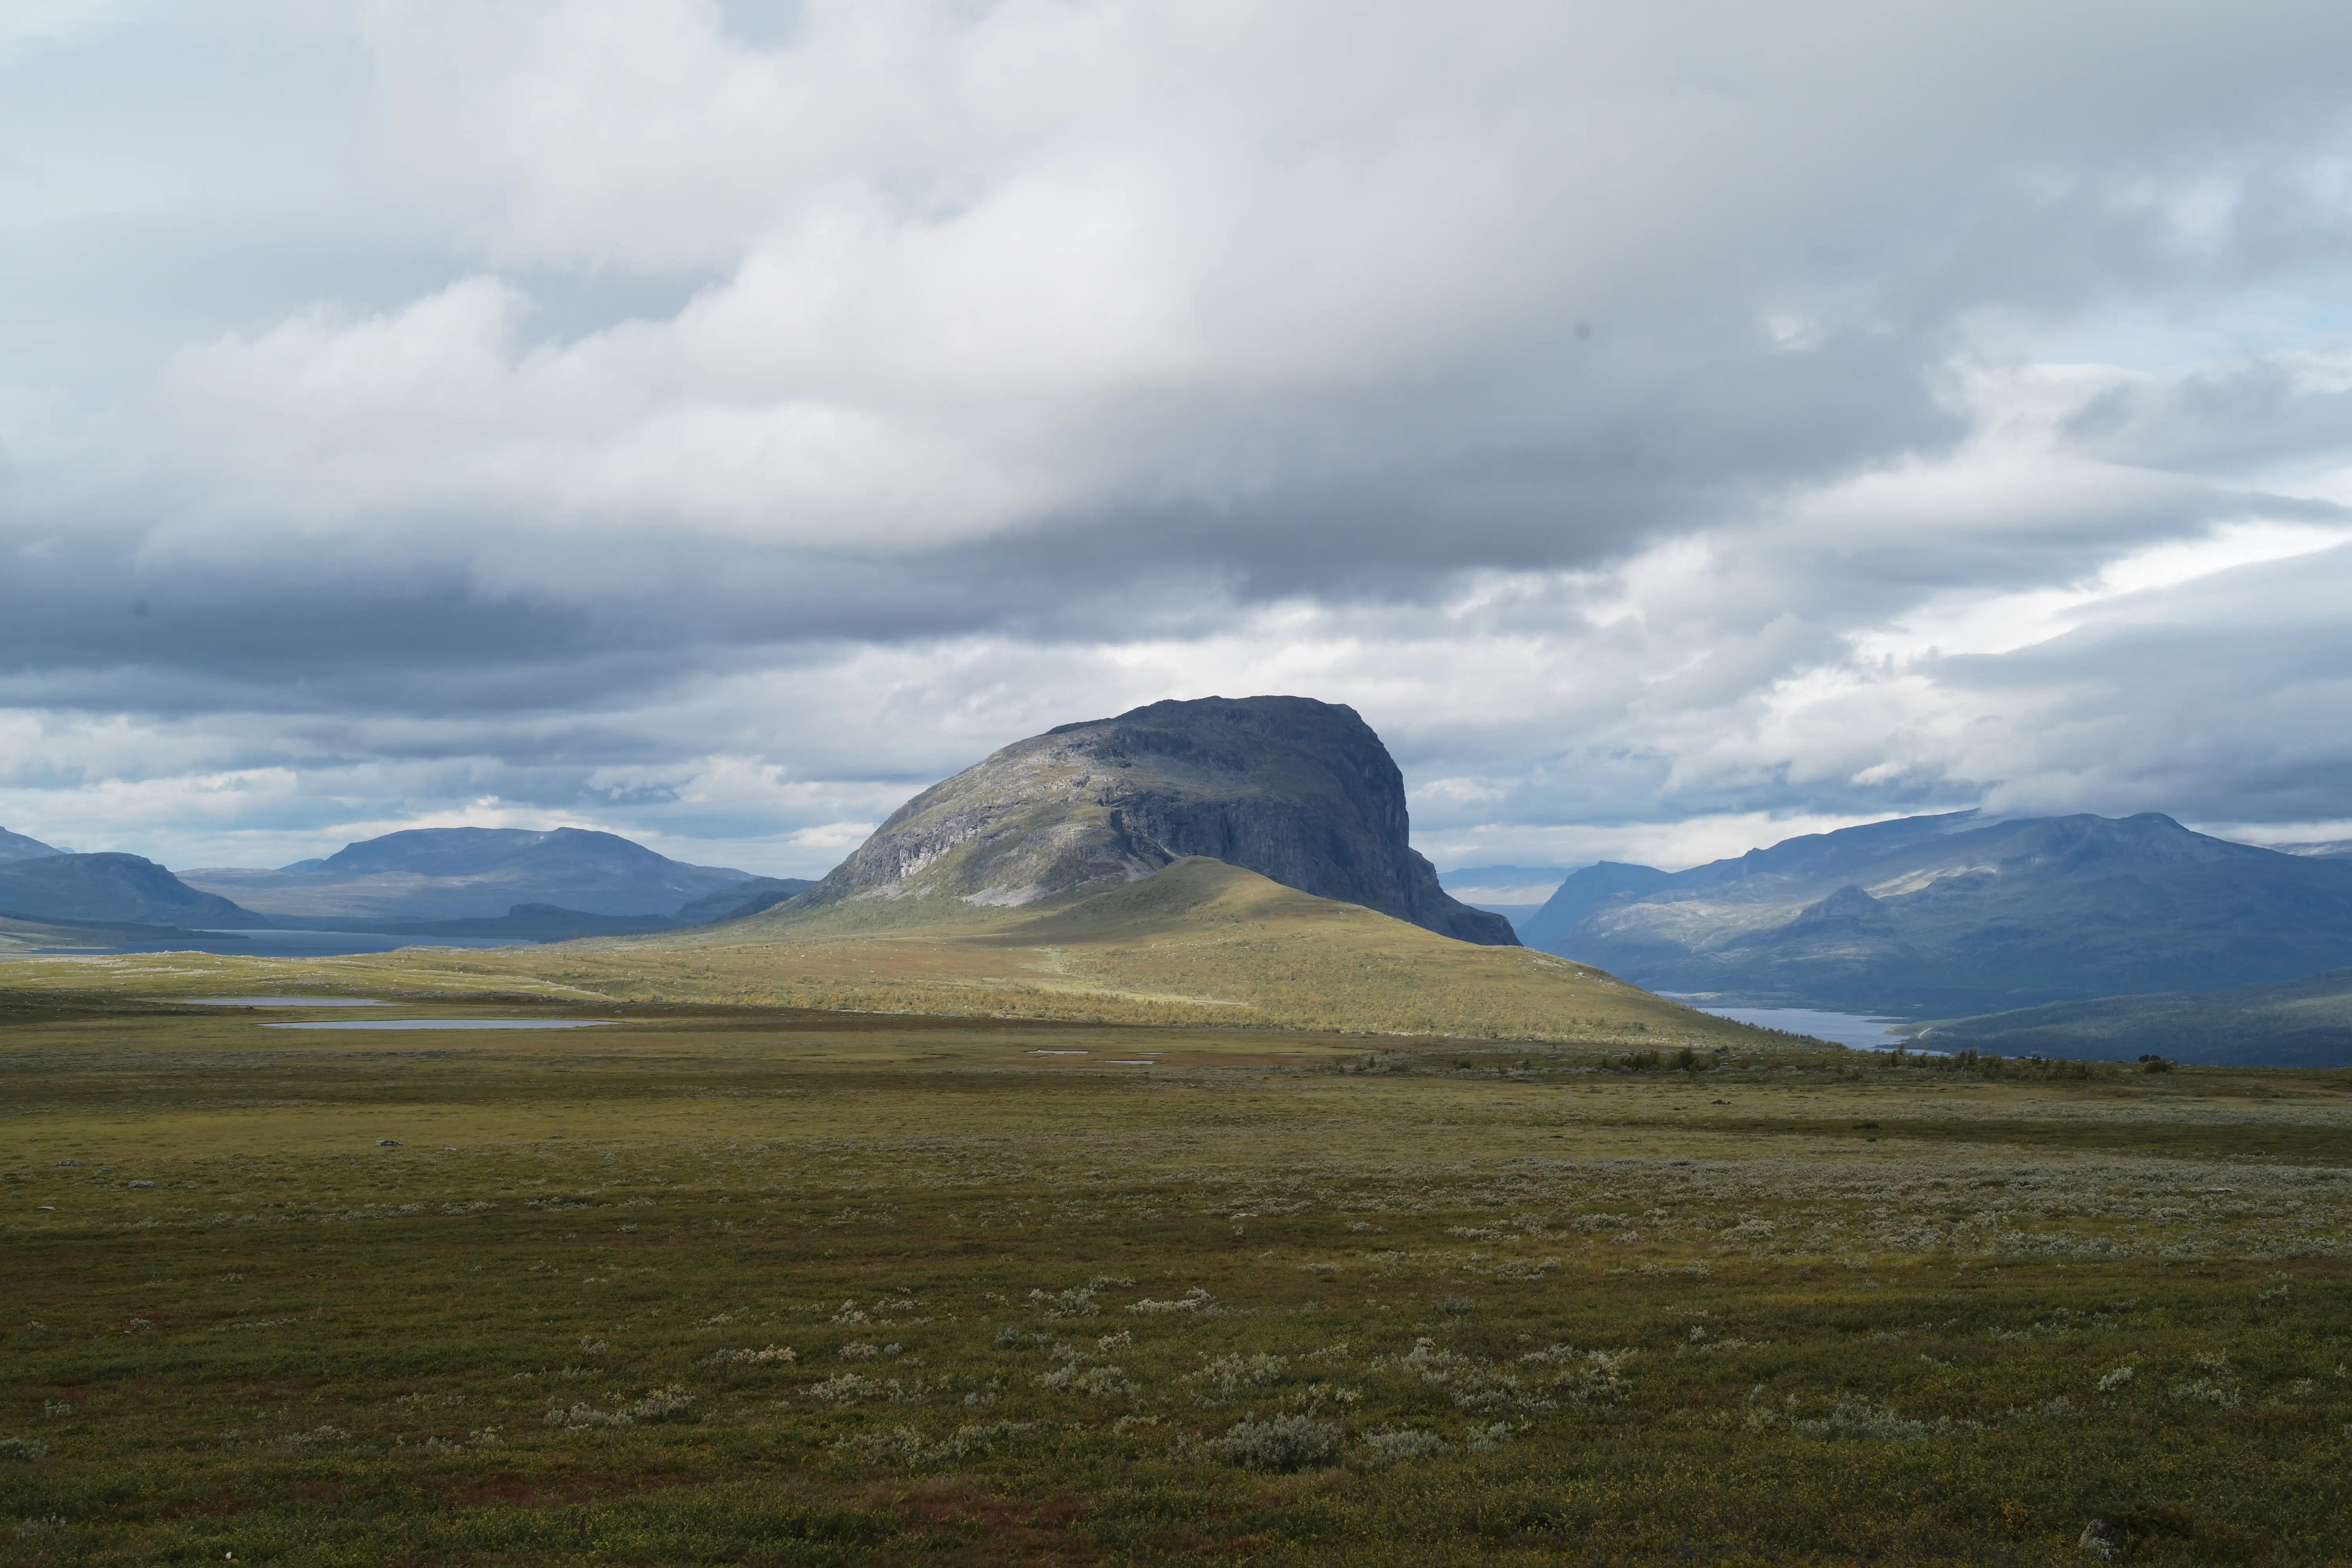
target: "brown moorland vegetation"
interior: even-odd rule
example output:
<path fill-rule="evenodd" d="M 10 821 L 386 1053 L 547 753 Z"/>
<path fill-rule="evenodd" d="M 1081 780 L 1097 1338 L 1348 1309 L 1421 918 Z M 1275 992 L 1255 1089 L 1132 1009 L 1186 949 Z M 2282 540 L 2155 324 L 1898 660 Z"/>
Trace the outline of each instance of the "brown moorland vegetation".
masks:
<path fill-rule="evenodd" d="M 767 1007 L 592 1003 L 543 978 L 452 972 L 429 1005 L 390 984 L 382 1009 L 212 1008 L 194 995 L 291 986 L 284 969 L 186 958 L 0 965 L 0 1210 L 11 1274 L 0 1340 L 0 1558 L 26 1562 L 532 1563 L 2344 1562 L 2352 1396 L 2352 1085 L 2344 1075 L 1899 1058 L 1767 1041 L 1682 1056 L 1617 1035 L 1580 1042 L 1379 1041 L 1305 1032 L 841 1015 Z M 619 1020 L 566 1033 L 277 1030 L 270 1023 L 389 1022 L 415 1016 Z"/>

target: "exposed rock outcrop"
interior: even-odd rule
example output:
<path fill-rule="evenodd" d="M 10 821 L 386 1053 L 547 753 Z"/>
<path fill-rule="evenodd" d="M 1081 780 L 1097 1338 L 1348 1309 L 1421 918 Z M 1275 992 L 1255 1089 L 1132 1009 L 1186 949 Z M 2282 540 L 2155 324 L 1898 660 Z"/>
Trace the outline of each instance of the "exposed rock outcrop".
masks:
<path fill-rule="evenodd" d="M 783 907 L 799 910 L 854 900 L 947 900 L 1003 908 L 1100 890 L 1148 876 L 1184 856 L 1209 856 L 1318 896 L 1362 905 L 1453 938 L 1489 945 L 1518 945 L 1505 919 L 1462 904 L 1442 890 L 1432 865 L 1410 847 L 1402 777 L 1377 735 L 1351 709 L 1293 696 L 1160 702 L 1107 720 L 1066 725 L 1008 747 L 911 800 L 815 888 Z"/>

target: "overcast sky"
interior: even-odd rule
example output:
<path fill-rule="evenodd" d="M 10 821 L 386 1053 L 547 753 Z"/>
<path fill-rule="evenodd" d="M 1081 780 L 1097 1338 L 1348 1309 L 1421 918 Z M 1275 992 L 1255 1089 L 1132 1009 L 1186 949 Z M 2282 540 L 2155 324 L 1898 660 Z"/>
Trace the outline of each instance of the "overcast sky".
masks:
<path fill-rule="evenodd" d="M 401 826 L 603 826 L 687 859 L 815 875 L 916 789 L 1024 734 L 1161 698 L 1292 691 L 1355 705 L 1405 770 L 1419 845 L 1441 865 L 1636 858 L 1675 867 L 1820 827 L 1927 810 L 2145 812 L 2258 840 L 2352 837 L 2352 11 L 2336 4 L 1801 1 L 1787 4 L 843 3 L 366 4 L 17 0 L 0 9 L 0 825 L 54 842 L 192 865 L 275 865 Z"/>

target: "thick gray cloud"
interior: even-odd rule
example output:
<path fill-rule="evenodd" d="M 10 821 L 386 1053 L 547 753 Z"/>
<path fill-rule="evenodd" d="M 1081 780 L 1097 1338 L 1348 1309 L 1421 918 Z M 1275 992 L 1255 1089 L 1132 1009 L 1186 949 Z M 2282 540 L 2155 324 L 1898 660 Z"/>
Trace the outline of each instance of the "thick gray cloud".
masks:
<path fill-rule="evenodd" d="M 47 837 L 193 861 L 278 861 L 414 821 L 587 821 L 760 870 L 815 871 L 910 789 L 1021 733 L 1162 696 L 1289 689 L 1355 702 L 1405 763 L 1423 843 L 1442 860 L 1715 854 L 1828 823 L 1946 805 L 2150 810 L 2279 837 L 2344 821 L 2347 564 L 2352 143 L 2335 68 L 2352 34 L 2340 7 L 2034 5 L 1560 6 L 702 4 L 183 7 L 51 0 L 0 22 L 0 822 Z"/>

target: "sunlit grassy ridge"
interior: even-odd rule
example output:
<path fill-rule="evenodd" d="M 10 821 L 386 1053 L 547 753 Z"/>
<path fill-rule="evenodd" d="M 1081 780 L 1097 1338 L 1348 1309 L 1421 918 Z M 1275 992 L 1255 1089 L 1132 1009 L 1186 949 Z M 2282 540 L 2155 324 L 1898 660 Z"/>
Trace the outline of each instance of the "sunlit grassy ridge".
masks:
<path fill-rule="evenodd" d="M 1202 1024 L 1540 1040 L 1622 1040 L 1675 1048 L 1729 1047 L 1758 1040 L 1757 1032 L 1681 1006 L 1551 954 L 1458 942 L 1356 905 L 1318 899 L 1219 861 L 1193 858 L 1120 889 L 1045 909 L 987 910 L 947 899 L 857 901 L 804 913 L 778 910 L 740 922 L 678 933 L 502 950 L 434 950 L 331 961 L 113 961 L 103 969 L 54 963 L 0 975 L 0 985 L 76 984 L 76 975 L 106 974 L 110 985 L 144 969 L 202 973 L 214 984 L 268 984 L 273 976 L 335 975 L 347 984 L 419 991 L 543 984 L 586 998 L 1145 1024 Z"/>
<path fill-rule="evenodd" d="M 1551 955 L 1458 942 L 1353 904 L 1318 899 L 1219 861 L 1192 858 L 1125 887 L 1043 910 L 988 910 L 944 900 L 870 900 L 803 913 L 781 910 L 732 926 L 602 948 L 590 963 L 658 962 L 704 969 L 692 998 L 1132 1022 L 1265 1024 L 1286 1027 L 1540 1038 L 1654 1032 L 1685 1044 L 1745 1037 L 1730 1026 Z M 601 989 L 580 969 L 562 977 Z"/>
<path fill-rule="evenodd" d="M 0 1363 L 0 1559 L 35 1563 L 2283 1563 L 2343 1562 L 2352 1350 L 2352 1089 L 2344 1074 L 2125 1070 L 1999 1078 L 1822 1049 L 1703 1053 L 1688 1071 L 1625 1069 L 1626 1051 L 1445 1042 L 1404 1049 L 1297 1032 L 992 1023 L 441 997 L 365 1016 L 597 1012 L 624 1025 L 567 1035 L 295 1033 L 265 1023 L 355 1016 L 187 1008 L 209 972 L 148 966 L 121 995 L 0 991 L 0 1227 L 11 1271 Z"/>

